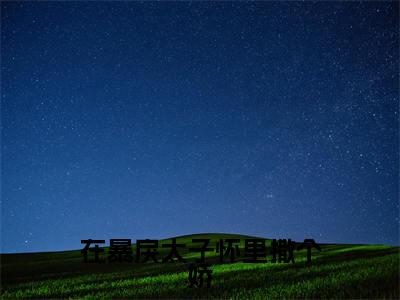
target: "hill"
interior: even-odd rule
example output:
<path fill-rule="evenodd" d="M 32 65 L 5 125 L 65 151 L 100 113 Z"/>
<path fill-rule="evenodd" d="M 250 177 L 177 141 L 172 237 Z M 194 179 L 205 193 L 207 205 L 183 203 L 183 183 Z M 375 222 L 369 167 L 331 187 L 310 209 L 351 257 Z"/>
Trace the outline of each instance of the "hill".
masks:
<path fill-rule="evenodd" d="M 211 288 L 188 287 L 188 267 L 200 254 L 188 252 L 188 248 L 201 246 L 193 243 L 192 239 L 211 238 L 210 247 L 215 249 L 218 239 L 240 238 L 239 253 L 243 255 L 245 239 L 255 238 L 249 236 L 229 234 L 199 234 L 176 237 L 177 244 L 186 244 L 185 250 L 177 249 L 187 262 L 143 263 L 129 262 L 123 263 L 84 263 L 80 250 L 57 252 L 1 254 L 2 289 L 1 298 L 81 298 L 85 297 L 102 299 L 107 298 L 200 298 L 309 298 L 399 298 L 399 260 L 400 248 L 381 245 L 349 245 L 327 244 L 321 245 L 322 252 L 312 251 L 312 264 L 306 263 L 306 250 L 295 251 L 295 263 L 271 263 L 271 242 L 267 240 L 267 263 L 244 263 L 241 256 L 237 257 L 234 263 L 230 263 L 227 257 L 224 264 L 220 264 L 218 254 L 214 252 L 206 253 L 206 262 L 212 264 L 213 276 Z M 159 257 L 165 257 L 171 249 L 161 248 L 162 244 L 171 244 L 171 239 L 159 240 Z M 132 245 L 134 255 L 136 250 L 136 245 Z M 106 254 L 109 247 L 104 247 Z"/>

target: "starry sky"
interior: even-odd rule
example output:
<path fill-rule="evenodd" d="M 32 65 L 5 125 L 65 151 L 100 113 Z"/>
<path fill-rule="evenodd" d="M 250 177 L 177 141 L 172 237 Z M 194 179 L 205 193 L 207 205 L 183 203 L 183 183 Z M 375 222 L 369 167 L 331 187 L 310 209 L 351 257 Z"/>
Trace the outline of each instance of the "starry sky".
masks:
<path fill-rule="evenodd" d="M 159 239 L 184 234 L 207 232 L 241 233 L 271 238 L 314 239 L 319 242 L 399 244 L 399 96 L 399 4 L 395 2 L 304 2 L 163 2 L 1 2 L 1 116 L 2 134 L 1 249 L 2 253 L 81 249 L 80 239 L 141 238 Z"/>

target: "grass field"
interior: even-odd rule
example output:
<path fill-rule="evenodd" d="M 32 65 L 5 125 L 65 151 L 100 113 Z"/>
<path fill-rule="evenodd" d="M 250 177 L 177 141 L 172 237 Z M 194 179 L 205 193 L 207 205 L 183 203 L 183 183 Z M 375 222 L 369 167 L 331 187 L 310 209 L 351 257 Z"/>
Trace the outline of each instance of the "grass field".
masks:
<path fill-rule="evenodd" d="M 79 250 L 59 252 L 17 254 L 1 254 L 2 286 L 1 299 L 28 298 L 79 298 L 94 299 L 117 298 L 229 298 L 236 299 L 295 298 L 328 298 L 399 299 L 399 260 L 400 248 L 380 245 L 345 245 L 329 244 L 321 245 L 322 252 L 312 251 L 312 264 L 306 264 L 306 250 L 295 251 L 295 263 L 243 263 L 240 255 L 234 263 L 219 264 L 216 252 L 207 254 L 206 262 L 212 264 L 213 276 L 211 288 L 190 288 L 188 283 L 188 266 L 199 254 L 186 252 L 189 247 L 198 246 L 191 243 L 192 238 L 211 238 L 210 246 L 215 248 L 215 242 L 221 238 L 241 238 L 240 251 L 242 256 L 246 236 L 223 234 L 204 234 L 178 237 L 177 242 L 186 244 L 186 250 L 179 250 L 180 254 L 187 259 L 186 263 L 177 262 L 173 263 L 111 263 L 97 264 L 83 263 L 83 257 Z M 160 257 L 166 256 L 169 250 L 159 247 Z M 270 260 L 269 249 L 270 241 L 267 240 L 267 259 Z M 171 243 L 170 238 L 159 243 Z"/>

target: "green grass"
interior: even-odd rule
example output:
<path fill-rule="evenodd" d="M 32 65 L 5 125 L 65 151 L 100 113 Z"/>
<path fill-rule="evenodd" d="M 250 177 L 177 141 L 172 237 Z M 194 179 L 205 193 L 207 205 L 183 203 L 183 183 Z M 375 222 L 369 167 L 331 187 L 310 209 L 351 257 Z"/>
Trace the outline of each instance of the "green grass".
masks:
<path fill-rule="evenodd" d="M 186 254 L 187 250 L 179 252 L 190 261 L 183 263 L 121 263 L 85 264 L 79 251 L 73 251 L 46 253 L 10 254 L 2 254 L 2 282 L 1 299 L 26 298 L 67 298 L 78 299 L 141 298 L 212 298 L 251 299 L 281 298 L 286 299 L 322 298 L 369 299 L 399 299 L 399 247 L 376 245 L 333 245 L 321 245 L 322 252 L 313 251 L 312 264 L 306 265 L 306 250 L 295 251 L 295 263 L 284 264 L 260 263 L 255 264 L 243 263 L 241 257 L 234 263 L 219 264 L 215 252 L 207 255 L 207 262 L 213 263 L 213 279 L 211 288 L 188 288 L 188 265 L 197 255 Z M 215 234 L 178 237 L 177 242 L 186 244 L 188 248 L 192 246 L 191 239 L 207 237 L 212 239 L 212 248 L 219 238 L 229 238 L 236 237 L 241 239 L 241 254 L 243 253 L 244 241 L 247 236 Z M 168 249 L 159 249 L 163 257 Z M 164 240 L 160 243 L 170 243 L 170 240 Z"/>

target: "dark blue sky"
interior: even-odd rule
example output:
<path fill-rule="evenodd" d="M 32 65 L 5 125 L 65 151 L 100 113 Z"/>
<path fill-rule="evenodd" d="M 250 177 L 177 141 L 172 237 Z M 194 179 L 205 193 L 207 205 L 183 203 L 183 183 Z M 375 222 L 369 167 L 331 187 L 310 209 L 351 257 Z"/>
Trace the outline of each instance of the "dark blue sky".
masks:
<path fill-rule="evenodd" d="M 399 238 L 399 148 L 399 85 L 399 4 L 394 2 L 263 3 L 229 2 L 212 3 L 66 2 L 1 2 L 2 137 L 1 252 L 45 251 L 82 248 L 79 240 L 89 238 L 164 238 L 176 235 L 203 232 L 227 232 L 259 235 L 271 238 L 291 238 L 297 241 L 310 237 L 320 242 L 399 244 Z"/>

